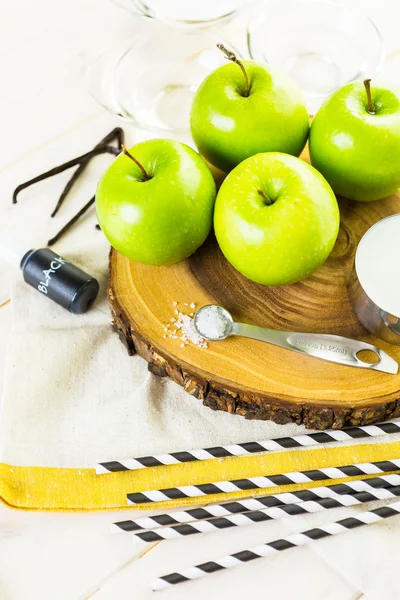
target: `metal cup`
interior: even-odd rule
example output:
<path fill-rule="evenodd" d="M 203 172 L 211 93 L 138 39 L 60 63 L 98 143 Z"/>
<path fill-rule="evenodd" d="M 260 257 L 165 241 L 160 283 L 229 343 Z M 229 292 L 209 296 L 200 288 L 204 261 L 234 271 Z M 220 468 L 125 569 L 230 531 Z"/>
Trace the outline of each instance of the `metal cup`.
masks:
<path fill-rule="evenodd" d="M 393 344 L 400 345 L 400 283 L 397 277 L 397 270 L 400 259 L 400 214 L 395 214 L 379 221 L 367 231 L 361 239 L 356 252 L 354 264 L 348 286 L 348 293 L 354 311 L 358 319 L 366 329 L 381 339 Z"/>

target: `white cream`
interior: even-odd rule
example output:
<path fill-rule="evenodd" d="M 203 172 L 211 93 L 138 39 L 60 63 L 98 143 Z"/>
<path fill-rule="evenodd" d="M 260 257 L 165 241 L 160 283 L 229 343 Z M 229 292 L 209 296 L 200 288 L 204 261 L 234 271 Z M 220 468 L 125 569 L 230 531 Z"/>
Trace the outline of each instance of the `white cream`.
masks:
<path fill-rule="evenodd" d="M 202 0 L 198 3 L 193 0 L 147 0 L 145 4 L 156 16 L 159 19 L 167 18 L 172 20 L 181 21 L 185 20 L 192 21 L 204 21 L 216 19 L 237 10 L 250 0 L 216 0 Z"/>

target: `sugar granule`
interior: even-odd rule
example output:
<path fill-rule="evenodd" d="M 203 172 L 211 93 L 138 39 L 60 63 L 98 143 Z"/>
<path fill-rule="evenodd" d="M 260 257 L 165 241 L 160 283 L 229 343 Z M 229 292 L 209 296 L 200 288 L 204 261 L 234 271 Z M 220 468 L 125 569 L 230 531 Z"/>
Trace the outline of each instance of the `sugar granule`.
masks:
<path fill-rule="evenodd" d="M 204 336 L 207 339 L 221 339 L 225 337 L 227 330 L 229 326 L 229 322 L 221 310 L 216 306 L 205 306 L 198 314 L 196 322 L 197 328 Z"/>
<path fill-rule="evenodd" d="M 191 344 L 201 348 L 208 348 L 208 345 L 205 339 L 198 334 L 194 327 L 194 323 L 193 319 L 194 313 L 190 311 L 190 315 L 185 314 L 174 308 L 175 317 L 170 318 L 170 323 L 164 324 L 164 331 L 168 333 L 164 338 L 176 339 L 180 340 L 180 347 L 184 347 Z M 183 305 L 194 309 L 196 305 L 194 302 L 190 303 L 185 302 Z M 172 304 L 173 307 L 178 306 L 180 303 L 175 300 Z"/>
<path fill-rule="evenodd" d="M 181 338 L 184 342 L 188 341 L 197 346 L 201 348 L 206 348 L 209 346 L 205 341 L 196 331 L 194 327 L 193 320 L 191 317 L 182 313 L 179 313 L 177 322 L 176 323 L 176 327 L 180 330 L 181 334 Z"/>

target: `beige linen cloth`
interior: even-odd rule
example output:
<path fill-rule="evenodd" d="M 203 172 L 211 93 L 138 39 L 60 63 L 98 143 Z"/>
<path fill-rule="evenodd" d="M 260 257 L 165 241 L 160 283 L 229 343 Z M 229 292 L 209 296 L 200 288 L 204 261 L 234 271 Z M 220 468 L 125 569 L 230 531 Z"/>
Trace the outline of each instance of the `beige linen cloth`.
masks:
<path fill-rule="evenodd" d="M 96 462 L 238 442 L 300 434 L 305 430 L 295 425 L 279 426 L 271 422 L 247 421 L 241 417 L 212 411 L 171 381 L 161 379 L 148 372 L 146 362 L 138 356 L 129 357 L 125 348 L 111 328 L 111 318 L 106 299 L 107 267 L 109 246 L 100 232 L 77 251 L 64 246 L 60 254 L 99 279 L 101 289 L 94 307 L 84 315 L 72 315 L 24 283 L 20 274 L 16 273 L 12 285 L 12 310 L 13 326 L 10 338 L 0 428 L 0 461 L 8 464 L 62 467 L 92 467 Z"/>

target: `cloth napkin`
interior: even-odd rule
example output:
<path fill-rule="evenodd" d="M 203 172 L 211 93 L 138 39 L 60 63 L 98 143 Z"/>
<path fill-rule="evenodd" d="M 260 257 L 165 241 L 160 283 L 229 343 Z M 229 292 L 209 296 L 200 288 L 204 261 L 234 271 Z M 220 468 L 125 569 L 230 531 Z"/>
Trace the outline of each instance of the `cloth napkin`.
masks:
<path fill-rule="evenodd" d="M 283 426 L 261 421 L 247 421 L 241 417 L 212 411 L 171 381 L 159 378 L 148 372 L 146 362 L 138 356 L 130 357 L 112 329 L 106 294 L 109 247 L 101 233 L 94 231 L 88 242 L 76 248 L 66 245 L 57 248 L 59 254 L 98 278 L 101 288 L 98 299 L 92 309 L 84 315 L 72 315 L 25 284 L 18 272 L 13 279 L 11 301 L 13 326 L 8 342 L 8 354 L 0 424 L 0 499 L 9 506 L 25 509 L 70 510 L 90 510 L 127 508 L 126 494 L 130 492 L 280 473 L 394 458 L 400 457 L 400 435 L 376 439 L 369 444 L 362 440 L 341 445 L 329 444 L 313 449 L 285 450 L 262 455 L 213 460 L 95 476 L 94 466 L 99 462 L 233 443 L 296 435 L 306 432 L 304 428 L 291 424 Z M 188 499 L 162 503 L 166 506 L 201 503 L 202 499 Z M 315 484 L 289 485 L 274 491 L 304 489 Z M 248 492 L 224 494 L 224 499 L 244 497 Z M 259 495 L 272 490 L 258 490 Z M 214 496 L 202 501 L 214 501 Z"/>

